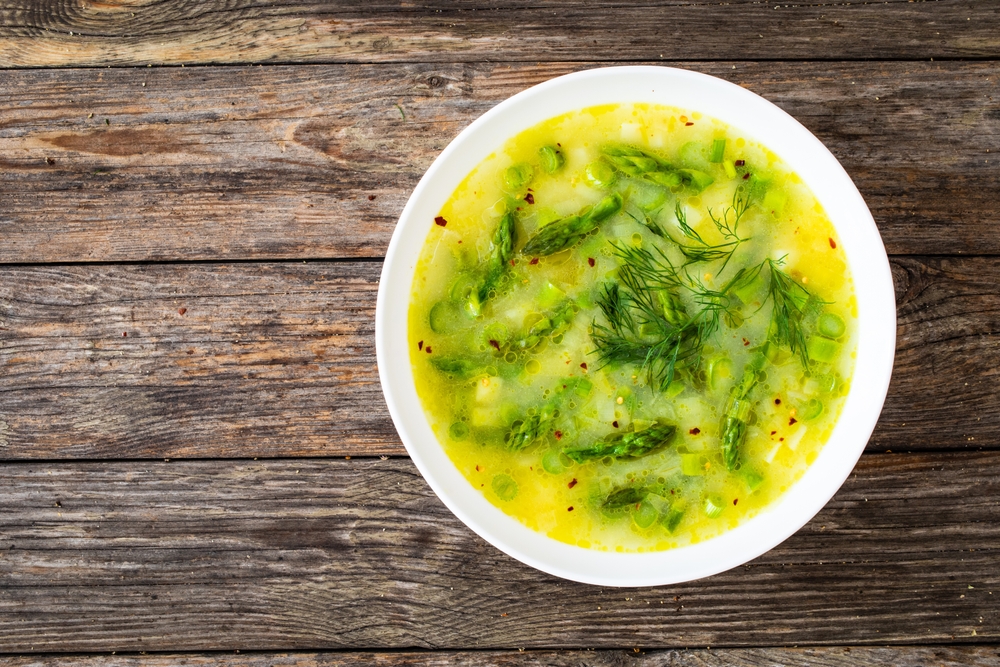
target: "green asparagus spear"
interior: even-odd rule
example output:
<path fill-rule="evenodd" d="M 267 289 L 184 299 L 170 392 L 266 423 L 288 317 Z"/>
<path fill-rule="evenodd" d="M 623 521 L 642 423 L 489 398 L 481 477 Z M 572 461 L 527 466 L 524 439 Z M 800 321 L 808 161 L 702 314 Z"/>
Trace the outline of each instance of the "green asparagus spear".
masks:
<path fill-rule="evenodd" d="M 549 315 L 535 323 L 520 337 L 514 341 L 513 348 L 520 350 L 529 350 L 535 347 L 545 336 L 555 336 L 568 329 L 579 307 L 571 300 L 566 300 Z"/>
<path fill-rule="evenodd" d="M 582 399 L 588 395 L 592 387 L 591 383 L 584 378 L 570 378 L 559 384 L 553 391 L 552 397 L 536 414 L 529 416 L 518 422 L 514 422 L 507 444 L 510 449 L 518 451 L 527 447 L 535 442 L 555 425 L 560 409 L 566 400 L 575 396 Z"/>
<path fill-rule="evenodd" d="M 683 185 L 700 192 L 714 182 L 713 176 L 696 169 L 676 168 L 659 157 L 630 146 L 610 146 L 603 149 L 602 154 L 603 159 L 620 172 L 634 178 L 640 178 L 664 187 L 671 188 Z"/>
<path fill-rule="evenodd" d="M 432 357 L 431 360 L 432 365 L 444 374 L 462 379 L 466 379 L 470 378 L 485 367 L 485 364 L 479 363 L 473 359 L 460 357 Z"/>
<path fill-rule="evenodd" d="M 568 448 L 563 451 L 569 458 L 578 463 L 582 463 L 589 460 L 599 459 L 609 456 L 615 458 L 637 458 L 661 449 L 669 443 L 676 431 L 676 426 L 669 424 L 658 423 L 642 431 L 617 434 L 613 434 L 586 447 L 573 449 Z"/>
<path fill-rule="evenodd" d="M 621 194 L 615 193 L 605 197 L 594 206 L 585 208 L 577 214 L 553 222 L 541 228 L 527 243 L 521 252 L 525 255 L 547 256 L 571 247 L 586 235 L 599 226 L 601 222 L 615 214 L 622 208 L 623 200 Z"/>
<path fill-rule="evenodd" d="M 467 296 L 466 307 L 467 312 L 475 317 L 481 313 L 482 305 L 489 297 L 490 292 L 496 288 L 509 269 L 511 260 L 514 255 L 514 245 L 516 241 L 516 234 L 515 217 L 513 212 L 507 212 L 501 218 L 494 232 L 489 253 L 485 262 L 486 270 L 479 278 Z"/>
<path fill-rule="evenodd" d="M 615 490 L 609 494 L 602 504 L 606 509 L 617 509 L 639 503 L 647 496 L 649 491 L 646 487 L 638 486 L 628 486 Z"/>
<path fill-rule="evenodd" d="M 739 382 L 732 388 L 722 420 L 720 431 L 722 435 L 722 452 L 724 461 L 728 470 L 734 470 L 739 460 L 740 450 L 746 438 L 749 417 L 752 404 L 750 400 L 750 396 L 759 381 L 759 373 L 765 362 L 765 357 L 762 352 L 757 352 L 746 365 L 743 375 Z"/>

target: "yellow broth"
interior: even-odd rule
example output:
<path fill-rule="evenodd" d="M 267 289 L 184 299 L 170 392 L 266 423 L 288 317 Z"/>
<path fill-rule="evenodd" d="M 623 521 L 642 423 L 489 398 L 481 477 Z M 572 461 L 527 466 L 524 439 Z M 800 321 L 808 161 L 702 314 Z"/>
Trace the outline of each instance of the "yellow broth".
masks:
<path fill-rule="evenodd" d="M 470 173 L 443 207 L 429 233 L 416 269 L 407 324 L 416 387 L 432 428 L 454 464 L 489 501 L 530 528 L 561 541 L 592 549 L 627 551 L 660 550 L 703 540 L 733 527 L 772 503 L 798 479 L 829 437 L 846 395 L 853 366 L 856 311 L 851 278 L 836 232 L 806 185 L 772 153 L 735 129 L 694 112 L 653 105 L 627 104 L 589 108 L 553 118 L 514 137 Z M 645 249 L 677 269 L 681 322 L 707 318 L 706 295 L 716 304 L 717 324 L 692 355 L 669 375 L 652 376 L 647 362 L 608 361 L 597 348 L 594 331 L 608 330 L 609 321 L 601 306 L 609 285 L 622 282 L 625 249 Z M 520 252 L 539 230 L 580 212 L 618 192 L 622 208 L 566 250 L 543 256 Z M 639 457 L 609 455 L 577 463 L 566 453 L 623 433 L 640 434 L 669 424 L 677 428 L 664 445 Z M 479 285 L 497 251 L 494 235 L 504 214 L 514 214 L 515 249 L 483 301 L 470 306 L 469 285 Z M 797 347 L 775 332 L 772 266 L 791 282 L 793 314 L 803 335 Z M 609 154 L 623 149 L 659 160 L 660 182 L 687 168 L 681 184 L 650 182 L 651 175 L 622 172 Z M 722 439 L 738 412 L 736 404 L 748 405 L 736 420 L 747 433 L 731 466 Z M 535 417 L 539 433 L 521 450 L 511 446 L 516 432 Z M 538 151 L 544 147 L 558 152 L 563 164 L 549 173 L 554 164 Z M 745 377 L 751 387 L 741 403 L 734 400 Z M 631 342 L 650 343 L 648 323 Z M 708 259 L 691 250 L 715 248 Z M 729 237 L 713 217 L 736 231 Z M 734 286 L 733 279 L 742 268 L 744 279 Z"/>

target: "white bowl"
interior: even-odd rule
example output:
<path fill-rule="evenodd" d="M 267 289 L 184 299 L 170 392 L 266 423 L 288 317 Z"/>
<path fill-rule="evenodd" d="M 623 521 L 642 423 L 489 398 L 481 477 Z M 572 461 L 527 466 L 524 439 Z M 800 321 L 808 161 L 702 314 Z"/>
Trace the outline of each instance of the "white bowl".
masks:
<path fill-rule="evenodd" d="M 484 114 L 458 135 L 428 169 L 406 204 L 391 240 L 382 273 L 376 310 L 376 348 L 380 379 L 391 417 L 411 458 L 442 502 L 473 531 L 508 555 L 545 572 L 576 581 L 605 586 L 644 586 L 676 583 L 712 575 L 744 563 L 776 546 L 809 521 L 831 498 L 851 472 L 872 433 L 888 389 L 895 348 L 895 301 L 889 264 L 873 218 L 849 176 L 825 146 L 791 116 L 754 93 L 720 79 L 694 72 L 656 66 L 632 66 L 589 70 L 556 78 L 517 94 Z M 436 214 L 468 173 L 509 138 L 542 121 L 570 111 L 601 104 L 626 102 L 653 103 L 701 112 L 741 130 L 773 151 L 808 184 L 838 231 L 856 286 L 859 334 L 854 377 L 839 420 L 827 444 L 799 481 L 773 504 L 732 530 L 698 544 L 652 553 L 624 553 L 590 550 L 557 541 L 526 527 L 493 505 L 463 477 L 438 443 L 416 393 L 410 360 L 406 322 L 416 262 Z"/>

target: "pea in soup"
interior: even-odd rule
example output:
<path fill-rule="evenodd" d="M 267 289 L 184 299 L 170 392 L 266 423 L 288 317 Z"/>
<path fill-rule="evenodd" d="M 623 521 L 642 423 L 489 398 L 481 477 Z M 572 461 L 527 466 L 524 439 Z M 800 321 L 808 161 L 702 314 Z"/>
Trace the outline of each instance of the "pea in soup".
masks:
<path fill-rule="evenodd" d="M 586 108 L 548 120 L 515 136 L 467 175 L 435 218 L 416 269 L 407 323 L 416 388 L 433 430 L 454 464 L 490 502 L 536 531 L 585 548 L 625 551 L 661 550 L 704 540 L 739 524 L 775 500 L 798 479 L 828 439 L 848 391 L 854 356 L 856 311 L 850 274 L 835 230 L 807 186 L 768 149 L 717 120 L 659 105 L 625 104 Z"/>

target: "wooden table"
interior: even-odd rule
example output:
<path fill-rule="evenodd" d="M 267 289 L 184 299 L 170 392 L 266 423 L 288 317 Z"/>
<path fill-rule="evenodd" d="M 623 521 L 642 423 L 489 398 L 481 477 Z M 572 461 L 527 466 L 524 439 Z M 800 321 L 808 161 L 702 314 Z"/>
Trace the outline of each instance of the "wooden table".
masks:
<path fill-rule="evenodd" d="M 266 6 L 244 0 L 159 3 L 29 0 L 0 7 L 0 608 L 0 651 L 5 665 L 271 665 L 412 664 L 573 665 L 1000 665 L 1000 232 L 1000 4 L 992 0 L 795 4 L 652 2 L 610 7 L 588 0 L 530 4 L 444 0 L 431 4 L 289 0 Z M 831 148 L 866 196 L 890 254 L 898 304 L 898 347 L 894 377 L 882 418 L 852 478 L 820 514 L 786 543 L 744 566 L 706 580 L 661 588 L 605 589 L 558 580 L 513 561 L 471 533 L 436 499 L 406 456 L 382 401 L 374 358 L 373 315 L 380 263 L 398 214 L 421 173 L 459 129 L 509 95 L 558 74 L 626 61 L 669 64 L 720 76 L 761 94 L 794 115 Z"/>

